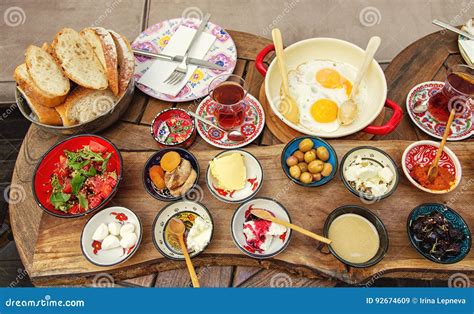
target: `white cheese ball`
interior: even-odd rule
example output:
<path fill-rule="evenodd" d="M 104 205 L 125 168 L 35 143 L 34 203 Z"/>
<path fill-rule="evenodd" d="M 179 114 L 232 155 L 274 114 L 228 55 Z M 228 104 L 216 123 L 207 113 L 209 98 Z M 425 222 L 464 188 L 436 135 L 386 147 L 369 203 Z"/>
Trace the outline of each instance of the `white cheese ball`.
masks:
<path fill-rule="evenodd" d="M 101 246 L 103 250 L 108 250 L 116 248 L 120 246 L 120 242 L 118 238 L 117 237 L 113 235 L 108 235 L 103 241 Z"/>
<path fill-rule="evenodd" d="M 130 233 L 134 233 L 135 229 L 135 225 L 132 223 L 127 223 L 123 225 L 120 230 L 120 236 L 123 237 L 128 234 Z"/>
<path fill-rule="evenodd" d="M 133 233 L 128 233 L 124 235 L 120 241 L 120 246 L 125 249 L 128 249 L 135 245 L 138 239 L 136 234 L 132 232 Z"/>
<path fill-rule="evenodd" d="M 107 225 L 104 223 L 103 223 L 99 225 L 99 226 L 95 231 L 92 237 L 93 240 L 96 241 L 101 241 L 105 239 L 109 234 L 109 231 Z"/>
<path fill-rule="evenodd" d="M 120 230 L 122 226 L 120 223 L 116 222 L 113 222 L 108 224 L 108 229 L 110 233 L 111 234 L 117 236 L 120 234 Z"/>

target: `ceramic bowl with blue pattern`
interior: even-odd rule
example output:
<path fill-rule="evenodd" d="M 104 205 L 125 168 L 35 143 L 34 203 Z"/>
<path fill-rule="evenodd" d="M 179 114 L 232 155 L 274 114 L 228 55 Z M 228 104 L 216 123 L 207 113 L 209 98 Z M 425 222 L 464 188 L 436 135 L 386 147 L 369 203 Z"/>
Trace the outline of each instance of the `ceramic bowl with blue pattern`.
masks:
<path fill-rule="evenodd" d="M 307 187 L 314 187 L 321 186 L 333 179 L 337 171 L 338 163 L 337 155 L 333 147 L 329 143 L 322 139 L 317 137 L 311 136 L 303 136 L 294 139 L 287 144 L 284 148 L 281 155 L 281 165 L 284 172 L 289 179 L 295 183 L 302 186 Z M 329 176 L 323 177 L 318 181 L 314 181 L 308 184 L 304 183 L 297 179 L 293 178 L 290 174 L 289 167 L 286 162 L 287 159 L 299 150 L 299 143 L 303 140 L 309 138 L 313 143 L 315 149 L 321 146 L 325 147 L 329 154 L 329 158 L 326 162 L 331 164 L 332 170 Z"/>
<path fill-rule="evenodd" d="M 450 264 L 458 262 L 465 258 L 469 252 L 472 244 L 472 236 L 467 224 L 459 214 L 449 207 L 443 204 L 433 203 L 425 203 L 414 208 L 408 217 L 407 224 L 407 232 L 411 243 L 418 252 L 430 261 L 443 264 Z M 417 238 L 414 229 L 415 220 L 423 216 L 431 215 L 436 212 L 442 215 L 447 221 L 451 228 L 452 228 L 457 232 L 461 232 L 463 236 L 461 241 L 457 242 L 460 247 L 459 252 L 455 255 L 449 255 L 445 257 L 438 258 L 432 254 L 427 253 L 422 247 L 423 244 L 421 240 Z"/>

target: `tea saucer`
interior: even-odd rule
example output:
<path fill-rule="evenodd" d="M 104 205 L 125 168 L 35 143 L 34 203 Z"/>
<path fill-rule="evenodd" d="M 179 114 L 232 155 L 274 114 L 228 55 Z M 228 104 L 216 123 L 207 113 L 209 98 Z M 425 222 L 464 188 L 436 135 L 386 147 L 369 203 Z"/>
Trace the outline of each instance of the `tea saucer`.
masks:
<path fill-rule="evenodd" d="M 427 134 L 438 139 L 442 139 L 446 123 L 438 120 L 427 111 L 420 113 L 414 112 L 413 108 L 421 102 L 427 101 L 430 97 L 441 90 L 444 86 L 444 82 L 434 81 L 428 81 L 417 85 L 411 89 L 407 96 L 406 105 L 408 114 L 415 125 Z M 471 108 L 471 110 L 467 110 L 463 115 L 454 119 L 451 128 L 451 133 L 448 138 L 449 141 L 459 141 L 470 137 L 474 133 L 474 129 L 472 123 L 472 113 L 474 108 Z"/>
<path fill-rule="evenodd" d="M 265 114 L 262 106 L 254 96 L 248 94 L 244 101 L 246 105 L 244 123 L 239 128 L 240 132 L 246 136 L 245 140 L 237 142 L 229 140 L 226 133 L 213 127 L 198 121 L 196 123 L 198 132 L 203 139 L 208 143 L 216 147 L 226 149 L 240 148 L 249 144 L 257 138 L 264 129 L 265 121 Z M 199 105 L 195 113 L 217 125 L 217 121 L 214 115 L 215 104 L 211 99 L 208 95 Z"/>

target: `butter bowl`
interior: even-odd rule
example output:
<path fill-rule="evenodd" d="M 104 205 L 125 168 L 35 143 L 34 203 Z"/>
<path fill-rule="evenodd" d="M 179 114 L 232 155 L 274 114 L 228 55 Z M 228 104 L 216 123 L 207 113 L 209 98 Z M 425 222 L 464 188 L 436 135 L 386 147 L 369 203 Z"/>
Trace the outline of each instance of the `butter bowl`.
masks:
<path fill-rule="evenodd" d="M 216 155 L 209 163 L 206 174 L 206 183 L 213 196 L 222 201 L 228 203 L 241 203 L 249 200 L 255 196 L 261 188 L 263 183 L 263 169 L 256 157 L 247 151 L 239 149 L 235 149 L 222 152 Z"/>

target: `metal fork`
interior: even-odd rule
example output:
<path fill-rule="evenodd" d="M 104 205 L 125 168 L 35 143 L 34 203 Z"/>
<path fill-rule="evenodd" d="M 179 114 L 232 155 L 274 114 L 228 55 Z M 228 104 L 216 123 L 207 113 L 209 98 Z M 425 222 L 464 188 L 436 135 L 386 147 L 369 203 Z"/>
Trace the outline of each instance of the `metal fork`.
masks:
<path fill-rule="evenodd" d="M 164 82 L 171 85 L 176 85 L 184 79 L 187 72 L 187 62 L 188 54 L 193 45 L 196 41 L 199 36 L 205 28 L 211 16 L 208 12 L 202 20 L 190 43 L 183 56 L 183 60 L 178 66 Z"/>

